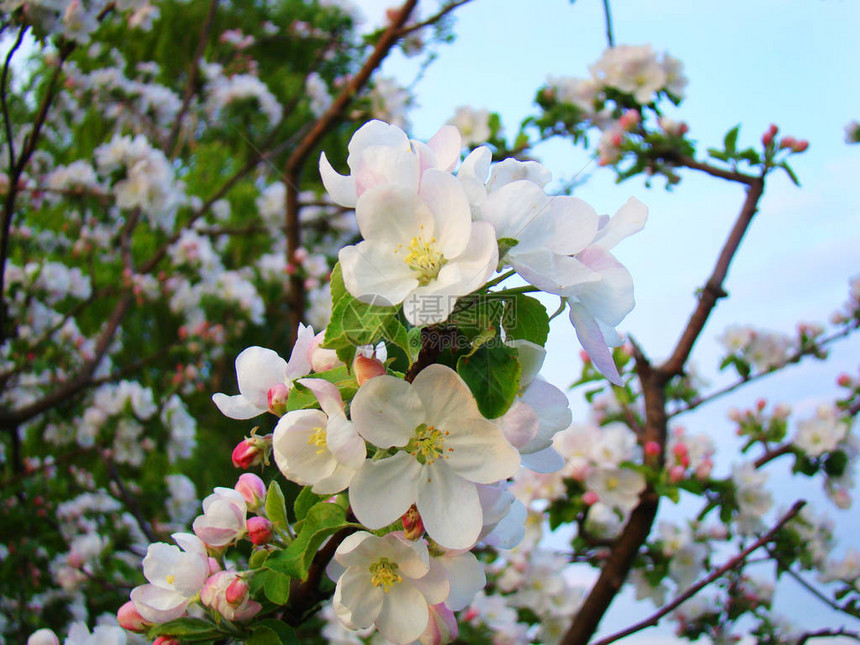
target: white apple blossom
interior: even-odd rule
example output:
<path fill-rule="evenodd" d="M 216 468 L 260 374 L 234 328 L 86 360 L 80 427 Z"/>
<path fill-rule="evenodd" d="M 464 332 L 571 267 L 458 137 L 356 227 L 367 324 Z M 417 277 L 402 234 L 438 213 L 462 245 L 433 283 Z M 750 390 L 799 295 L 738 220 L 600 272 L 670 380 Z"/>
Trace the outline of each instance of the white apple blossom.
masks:
<path fill-rule="evenodd" d="M 171 536 L 180 547 L 163 543 L 150 544 L 143 562 L 144 575 L 150 583 L 136 587 L 131 591 L 131 598 L 136 608 L 143 618 L 152 623 L 163 623 L 183 615 L 192 598 L 200 592 L 209 574 L 208 557 L 204 543 L 194 535 L 186 533 L 176 533 Z"/>
<path fill-rule="evenodd" d="M 205 498 L 202 503 L 204 514 L 196 518 L 193 523 L 194 533 L 206 544 L 213 547 L 221 547 L 231 544 L 245 534 L 246 530 L 245 523 L 247 510 L 245 501 L 241 494 L 233 489 L 221 487 L 216 487 L 213 493 Z"/>
<path fill-rule="evenodd" d="M 816 416 L 797 422 L 797 430 L 792 440 L 793 444 L 811 457 L 817 457 L 826 452 L 833 451 L 847 434 L 848 430 L 848 424 L 837 417 L 837 411 L 833 406 L 823 405 L 816 410 Z"/>
<path fill-rule="evenodd" d="M 285 477 L 303 486 L 312 486 L 312 492 L 319 494 L 334 494 L 347 488 L 357 469 L 363 464 L 366 454 L 365 444 L 345 415 L 341 396 L 336 385 L 320 379 L 299 379 L 298 383 L 311 390 L 320 402 L 321 410 L 297 410 L 289 412 L 280 419 L 274 431 L 272 443 L 274 457 L 277 465 Z"/>
<path fill-rule="evenodd" d="M 365 532 L 357 532 L 347 537 L 338 547 L 334 557 L 336 562 L 346 569 L 338 579 L 332 603 L 337 616 L 349 629 L 360 629 L 375 624 L 380 633 L 391 642 L 404 645 L 417 639 L 427 627 L 429 616 L 428 605 L 444 601 L 448 594 L 449 586 L 445 576 L 431 575 L 430 557 L 424 542 L 407 540 L 398 532 L 379 537 Z"/>
<path fill-rule="evenodd" d="M 342 248 L 339 257 L 346 289 L 360 301 L 386 305 L 404 304 L 404 315 L 412 325 L 437 324 L 448 318 L 458 297 L 477 289 L 493 274 L 497 263 L 497 247 L 491 226 L 481 222 L 472 223 L 469 206 L 460 184 L 452 175 L 432 168 L 424 171 L 419 191 L 395 185 L 376 186 L 363 193 L 356 207 L 358 224 L 364 240 L 356 245 Z"/>
<path fill-rule="evenodd" d="M 288 363 L 272 350 L 255 346 L 245 349 L 236 357 L 236 368 L 238 385 L 240 394 L 231 396 L 221 393 L 213 394 L 212 399 L 222 413 L 233 419 L 247 419 L 252 418 L 269 410 L 269 394 L 272 389 L 282 385 L 289 391 L 292 387 L 292 381 L 311 372 L 311 366 L 307 356 L 308 349 L 314 338 L 313 328 L 300 324 L 295 344 Z"/>
<path fill-rule="evenodd" d="M 601 467 L 591 472 L 586 479 L 586 487 L 595 493 L 603 504 L 626 513 L 633 510 L 639 503 L 639 496 L 646 487 L 646 482 L 644 477 L 640 472 L 630 469 L 610 467 L 606 468 Z"/>
<path fill-rule="evenodd" d="M 621 45 L 606 49 L 599 60 L 589 68 L 593 77 L 606 84 L 633 95 L 639 104 L 646 104 L 652 101 L 655 93 L 664 87 L 669 79 L 668 71 L 658 62 L 656 54 L 650 45 L 638 46 Z M 676 76 L 675 68 L 670 67 Z"/>
<path fill-rule="evenodd" d="M 510 477 L 519 468 L 519 454 L 506 440 L 497 426 L 482 416 L 467 385 L 452 369 L 438 364 L 429 366 L 418 374 L 412 384 L 391 376 L 377 376 L 361 387 L 353 400 L 351 411 L 356 430 L 365 439 L 381 449 L 401 448 L 390 457 L 366 461 L 353 479 L 350 489 L 350 502 L 357 518 L 370 529 L 377 529 L 389 525 L 403 515 L 412 504 L 416 504 L 428 535 L 445 548 L 470 548 L 478 538 L 483 524 L 482 511 L 476 484 L 490 484 Z"/>
<path fill-rule="evenodd" d="M 457 128 L 463 139 L 463 145 L 468 146 L 485 142 L 489 139 L 490 135 L 489 120 L 490 112 L 486 109 L 475 109 L 469 106 L 461 106 L 456 108 L 454 116 L 447 122 Z"/>

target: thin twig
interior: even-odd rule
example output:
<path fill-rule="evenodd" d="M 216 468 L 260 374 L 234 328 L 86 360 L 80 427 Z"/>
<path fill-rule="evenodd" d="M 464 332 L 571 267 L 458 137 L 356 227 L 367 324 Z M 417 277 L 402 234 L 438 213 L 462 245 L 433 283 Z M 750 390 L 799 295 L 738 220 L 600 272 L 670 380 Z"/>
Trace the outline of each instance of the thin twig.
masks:
<path fill-rule="evenodd" d="M 471 1 L 472 0 L 456 0 L 444 7 L 434 15 L 425 20 L 402 28 L 398 31 L 397 36 L 401 38 L 418 30 L 436 23 L 443 17 L 457 8 Z"/>
<path fill-rule="evenodd" d="M 728 572 L 743 564 L 748 555 L 771 541 L 784 524 L 797 515 L 806 503 L 804 500 L 799 500 L 779 520 L 773 527 L 733 558 L 664 606 L 658 611 L 649 617 L 625 629 L 592 643 L 592 645 L 608 645 L 613 642 L 649 627 L 656 626 L 661 618 L 665 616 L 707 586 Z"/>
<path fill-rule="evenodd" d="M 860 641 L 860 633 L 846 630 L 844 627 L 837 629 L 823 629 L 810 632 L 806 632 L 799 637 L 795 644 L 796 645 L 802 645 L 811 638 L 828 637 L 835 637 L 842 636 Z"/>
<path fill-rule="evenodd" d="M 176 116 L 164 147 L 165 152 L 170 151 L 170 156 L 173 160 L 179 152 L 178 139 L 184 117 L 196 92 L 196 87 L 200 72 L 200 61 L 203 57 L 219 2 L 219 0 L 211 0 L 206 17 L 201 29 L 191 68 L 185 88 L 183 99 L 180 109 Z"/>
<path fill-rule="evenodd" d="M 607 41 L 609 49 L 614 47 L 614 39 L 610 7 L 609 0 L 603 0 L 604 11 L 606 30 Z"/>
<path fill-rule="evenodd" d="M 11 171 L 15 166 L 14 137 L 11 126 L 11 120 L 8 109 L 7 98 L 7 84 L 9 72 L 11 65 L 11 59 L 22 43 L 27 30 L 26 25 L 20 28 L 18 36 L 15 42 L 6 57 L 0 81 L 0 103 L 2 107 L 5 131 L 7 139 L 8 157 L 9 155 L 8 167 Z"/>
<path fill-rule="evenodd" d="M 126 507 L 135 519 L 142 532 L 150 543 L 158 541 L 148 522 L 144 519 L 136 499 L 130 493 L 124 483 L 112 458 L 109 457 L 104 460 L 110 474 L 111 479 L 116 483 L 121 497 Z"/>

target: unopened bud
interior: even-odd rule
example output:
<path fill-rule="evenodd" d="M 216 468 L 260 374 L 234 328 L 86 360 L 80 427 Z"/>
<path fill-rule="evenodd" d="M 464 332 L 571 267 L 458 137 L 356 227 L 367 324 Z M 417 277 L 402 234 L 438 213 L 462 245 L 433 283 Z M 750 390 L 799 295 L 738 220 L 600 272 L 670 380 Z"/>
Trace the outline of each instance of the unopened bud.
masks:
<path fill-rule="evenodd" d="M 284 383 L 279 383 L 269 389 L 267 394 L 268 410 L 273 414 L 279 417 L 284 415 L 287 410 L 287 404 L 290 392 L 290 387 Z"/>
<path fill-rule="evenodd" d="M 789 148 L 793 149 L 797 145 L 797 141 L 794 137 L 790 136 L 785 136 L 780 142 L 779 147 L 782 149 Z"/>
<path fill-rule="evenodd" d="M 59 645 L 59 640 L 55 633 L 50 629 L 46 628 L 42 628 L 32 633 L 27 640 L 27 645 Z"/>
<path fill-rule="evenodd" d="M 767 403 L 765 399 L 763 398 L 759 398 L 756 402 L 756 406 L 759 411 L 763 410 L 766 407 Z"/>
<path fill-rule="evenodd" d="M 797 153 L 801 153 L 806 151 L 809 146 L 809 142 L 806 140 L 798 140 L 793 148 L 793 152 Z"/>
<path fill-rule="evenodd" d="M 762 136 L 762 142 L 766 147 L 772 145 L 775 137 L 778 132 L 778 128 L 776 125 L 772 124 L 766 132 Z"/>
<path fill-rule="evenodd" d="M 252 543 L 258 546 L 264 545 L 270 542 L 272 535 L 272 525 L 271 521 L 264 517 L 260 516 L 250 517 L 246 522 L 246 526 L 249 538 Z"/>
<path fill-rule="evenodd" d="M 414 503 L 402 517 L 404 532 L 405 537 L 410 540 L 417 540 L 421 538 L 424 533 L 424 527 L 422 519 Z"/>
<path fill-rule="evenodd" d="M 222 567 L 217 559 L 213 557 L 208 557 L 207 561 L 209 569 L 209 575 L 211 576 L 221 571 L 222 571 Z"/>
<path fill-rule="evenodd" d="M 160 636 L 153 641 L 153 645 L 180 645 L 180 641 L 172 636 Z"/>
<path fill-rule="evenodd" d="M 672 451 L 675 457 L 680 461 L 684 458 L 688 456 L 688 449 L 685 443 L 676 443 L 673 448 Z"/>
<path fill-rule="evenodd" d="M 619 125 L 625 130 L 629 131 L 635 128 L 641 120 L 641 115 L 637 110 L 629 109 L 622 114 L 619 120 Z"/>
<path fill-rule="evenodd" d="M 267 492 L 265 484 L 260 477 L 252 473 L 243 473 L 239 478 L 237 483 L 234 489 L 241 494 L 249 507 L 254 508 L 260 505 L 265 499 Z"/>
<path fill-rule="evenodd" d="M 852 382 L 851 377 L 847 373 L 843 373 L 838 376 L 837 380 L 837 384 L 842 387 L 850 387 Z"/>
<path fill-rule="evenodd" d="M 137 633 L 145 631 L 149 624 L 145 621 L 136 608 L 133 602 L 130 600 L 121 606 L 117 612 L 117 620 L 119 625 L 126 630 Z"/>
<path fill-rule="evenodd" d="M 309 254 L 307 250 L 303 247 L 298 247 L 295 251 L 293 256 L 295 261 L 300 264 L 304 263 L 306 261 Z"/>
<path fill-rule="evenodd" d="M 418 640 L 421 645 L 445 645 L 454 641 L 459 637 L 459 630 L 456 618 L 452 610 L 443 603 L 429 606 L 429 618 L 427 627 Z"/>
<path fill-rule="evenodd" d="M 241 605 L 249 593 L 249 585 L 240 577 L 235 577 L 228 585 L 225 592 L 225 598 L 230 605 L 237 606 Z"/>
<path fill-rule="evenodd" d="M 661 448 L 659 443 L 655 441 L 647 441 L 644 447 L 644 454 L 650 457 L 654 457 L 658 456 L 661 452 Z"/>
<path fill-rule="evenodd" d="M 247 469 L 260 464 L 264 462 L 271 444 L 272 439 L 272 435 L 268 435 L 261 437 L 253 434 L 246 438 L 236 446 L 232 454 L 232 460 L 234 467 Z"/>
<path fill-rule="evenodd" d="M 353 362 L 352 370 L 360 387 L 372 378 L 387 374 L 384 364 L 379 359 L 366 357 L 358 353 Z"/>
<path fill-rule="evenodd" d="M 343 362 L 339 359 L 335 350 L 322 348 L 319 346 L 324 342 L 325 330 L 316 335 L 307 350 L 307 358 L 311 365 L 313 371 L 318 373 L 333 369 L 343 365 Z"/>
<path fill-rule="evenodd" d="M 599 501 L 599 497 L 597 493 L 593 491 L 588 491 L 583 494 L 582 498 L 584 503 L 589 506 L 593 505 Z"/>
<path fill-rule="evenodd" d="M 683 466 L 673 466 L 669 471 L 669 478 L 672 483 L 677 483 L 681 481 L 685 478 L 685 474 L 686 470 Z"/>

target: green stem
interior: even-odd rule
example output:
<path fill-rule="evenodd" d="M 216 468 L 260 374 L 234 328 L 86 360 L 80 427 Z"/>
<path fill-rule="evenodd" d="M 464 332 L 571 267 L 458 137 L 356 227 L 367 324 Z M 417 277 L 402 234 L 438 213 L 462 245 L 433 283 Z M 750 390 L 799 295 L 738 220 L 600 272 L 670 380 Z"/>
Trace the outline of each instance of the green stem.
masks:
<path fill-rule="evenodd" d="M 514 275 L 516 271 L 512 269 L 491 280 L 484 284 L 478 291 L 482 291 L 490 288 L 500 283 L 506 279 Z"/>

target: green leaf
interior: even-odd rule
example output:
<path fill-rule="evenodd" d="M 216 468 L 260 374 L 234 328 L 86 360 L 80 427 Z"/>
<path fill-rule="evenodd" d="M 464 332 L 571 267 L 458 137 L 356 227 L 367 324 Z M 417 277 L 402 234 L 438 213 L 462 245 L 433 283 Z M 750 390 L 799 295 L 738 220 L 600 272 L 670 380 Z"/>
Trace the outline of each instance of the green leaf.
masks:
<path fill-rule="evenodd" d="M 729 131 L 724 138 L 724 148 L 729 157 L 735 156 L 738 136 L 739 134 L 740 124 Z"/>
<path fill-rule="evenodd" d="M 267 569 L 265 573 L 264 590 L 265 595 L 268 600 L 277 605 L 282 606 L 286 604 L 289 597 L 290 583 L 290 578 L 286 575 L 275 570 Z"/>
<path fill-rule="evenodd" d="M 512 238 L 500 238 L 497 240 L 498 248 L 498 252 L 500 261 L 508 251 L 513 248 L 519 244 L 519 240 Z"/>
<path fill-rule="evenodd" d="M 299 645 L 300 642 L 292 627 L 281 621 L 274 619 L 266 619 L 258 623 L 258 628 L 266 628 L 276 633 L 279 638 L 280 645 Z"/>
<path fill-rule="evenodd" d="M 162 635 L 171 636 L 183 641 L 201 641 L 210 640 L 219 636 L 221 633 L 215 624 L 210 621 L 197 618 L 187 617 L 181 617 L 154 627 L 148 632 L 148 636 L 153 640 L 158 636 Z"/>
<path fill-rule="evenodd" d="M 708 148 L 707 151 L 709 156 L 724 162 L 728 160 L 729 157 L 725 153 L 714 148 Z"/>
<path fill-rule="evenodd" d="M 265 506 L 266 514 L 269 520 L 279 529 L 284 530 L 288 527 L 286 512 L 285 498 L 278 483 L 273 480 L 268 487 Z"/>
<path fill-rule="evenodd" d="M 286 549 L 269 557 L 266 563 L 267 568 L 283 573 L 293 578 L 304 580 L 307 576 L 309 567 L 317 551 L 323 542 L 346 524 L 346 512 L 340 505 L 323 502 L 319 502 L 308 511 L 297 537 Z"/>
<path fill-rule="evenodd" d="M 338 261 L 333 268 L 330 279 L 330 290 L 332 298 L 332 305 L 336 304 L 347 292 L 342 276 L 342 270 Z"/>
<path fill-rule="evenodd" d="M 524 339 L 544 347 L 549 333 L 549 316 L 543 304 L 538 300 L 523 294 L 517 294 L 507 302 L 502 323 L 508 339 Z"/>
<path fill-rule="evenodd" d="M 310 509 L 325 498 L 312 492 L 311 487 L 306 487 L 301 490 L 294 503 L 294 514 L 297 522 L 305 519 Z"/>
<path fill-rule="evenodd" d="M 799 180 L 794 172 L 789 165 L 785 161 L 779 165 L 781 166 L 789 176 L 791 180 L 796 186 L 800 186 Z"/>
<path fill-rule="evenodd" d="M 503 345 L 488 346 L 484 345 L 470 356 L 461 357 L 457 363 L 457 371 L 467 384 L 475 397 L 480 411 L 486 418 L 496 418 L 505 413 L 513 402 L 518 391 L 521 372 L 521 367 L 517 359 L 517 350 Z"/>
<path fill-rule="evenodd" d="M 256 569 L 260 568 L 268 557 L 270 553 L 267 549 L 255 549 L 252 553 L 249 559 L 248 568 L 251 569 Z"/>

